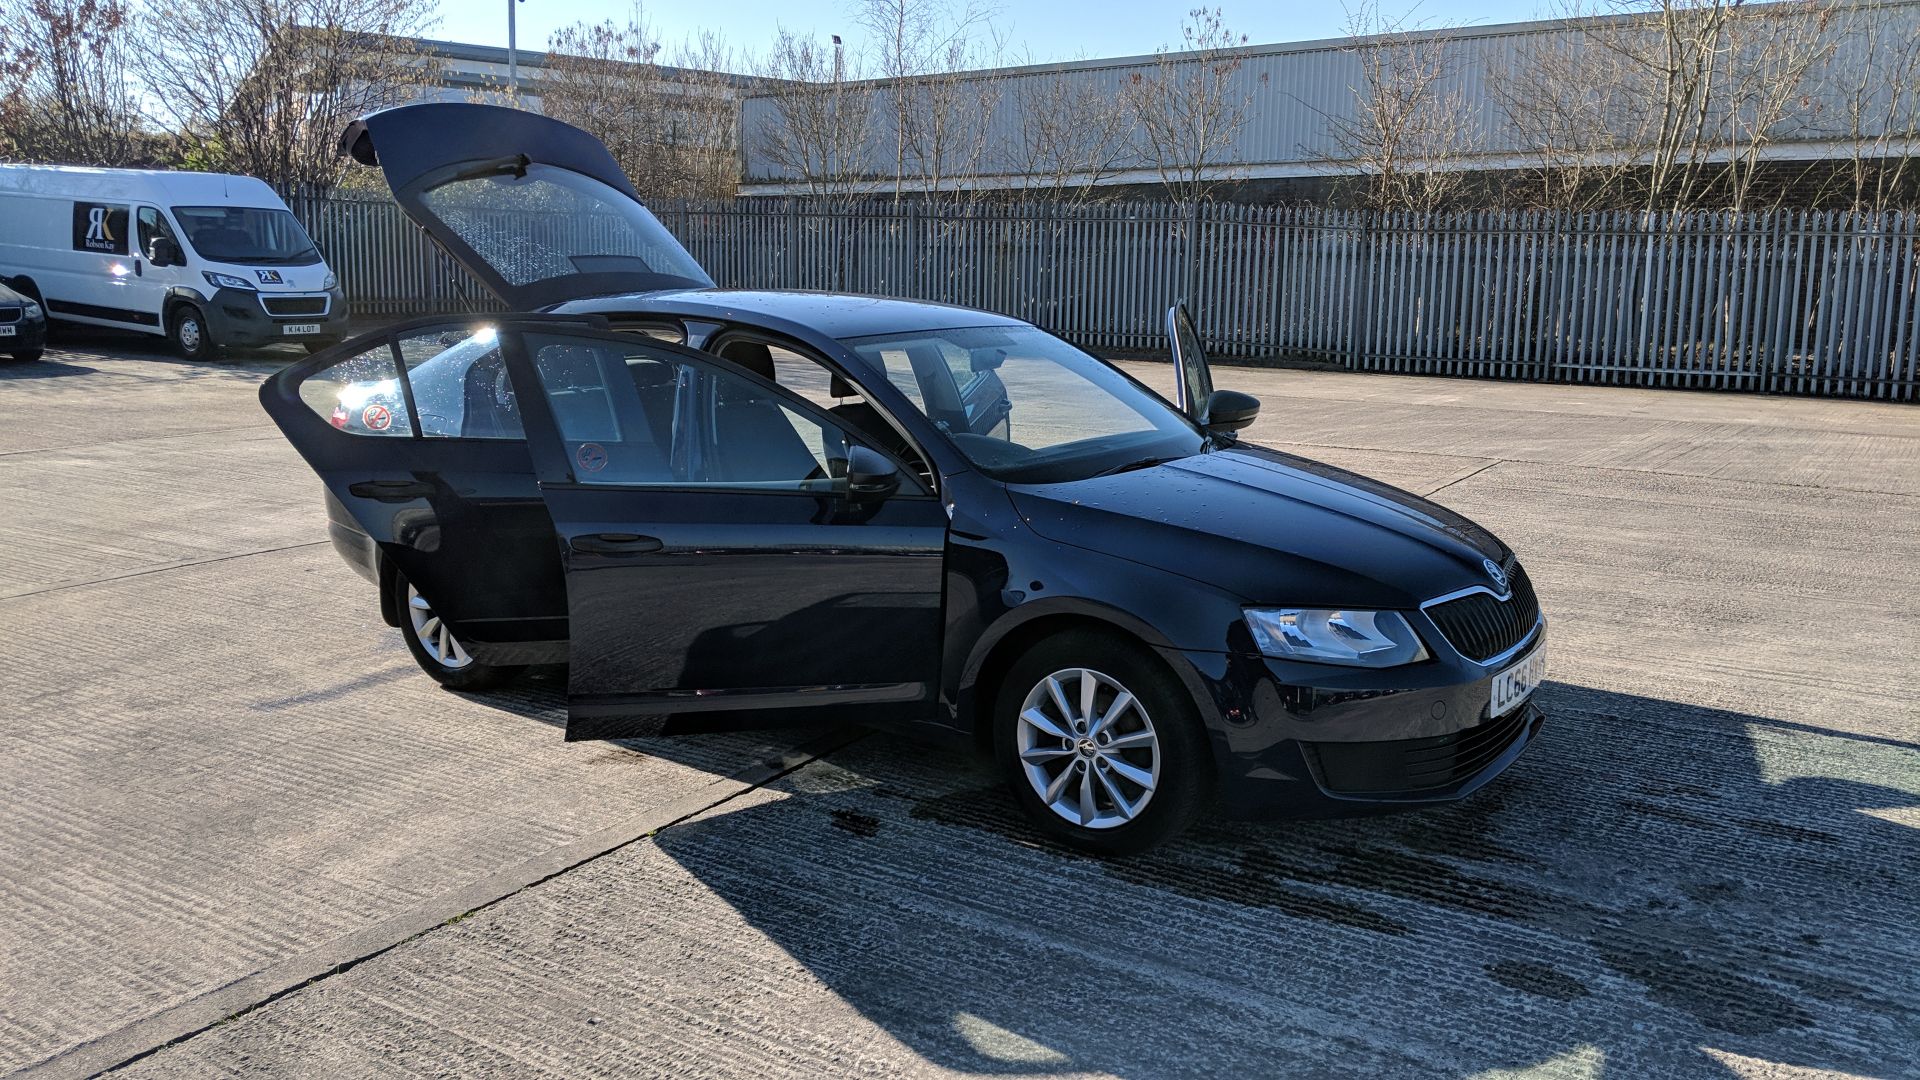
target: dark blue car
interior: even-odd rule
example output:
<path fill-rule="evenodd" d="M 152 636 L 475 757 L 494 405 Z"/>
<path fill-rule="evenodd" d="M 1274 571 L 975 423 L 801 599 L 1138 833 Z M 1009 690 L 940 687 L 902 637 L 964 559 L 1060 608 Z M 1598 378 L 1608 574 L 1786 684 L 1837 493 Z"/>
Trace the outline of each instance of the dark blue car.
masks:
<path fill-rule="evenodd" d="M 424 104 L 373 114 L 349 128 L 342 148 L 382 169 L 405 210 L 518 313 L 421 320 L 348 342 L 279 373 L 262 388 L 264 406 L 325 482 L 334 546 L 380 589 L 382 607 L 428 673 L 456 690 L 497 686 L 527 665 L 567 663 L 570 740 L 831 720 L 934 726 L 973 734 L 990 747 L 1034 822 L 1061 841 L 1106 854 L 1142 850 L 1213 808 L 1234 816 L 1338 814 L 1459 799 L 1491 780 L 1520 754 L 1542 723 L 1530 697 L 1544 674 L 1544 620 L 1515 553 L 1462 516 L 1386 485 L 1238 439 L 1259 406 L 1247 395 L 1215 390 L 1183 311 L 1168 314 L 1178 377 L 1174 402 L 1041 329 L 997 314 L 936 304 L 821 293 L 720 290 L 641 204 L 603 146 L 583 132 L 531 114 L 468 104 Z"/>

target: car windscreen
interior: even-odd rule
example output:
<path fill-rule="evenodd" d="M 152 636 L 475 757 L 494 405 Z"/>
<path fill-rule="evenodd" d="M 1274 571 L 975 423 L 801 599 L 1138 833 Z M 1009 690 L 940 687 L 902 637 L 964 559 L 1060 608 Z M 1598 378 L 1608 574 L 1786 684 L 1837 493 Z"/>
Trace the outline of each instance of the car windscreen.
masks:
<path fill-rule="evenodd" d="M 310 265 L 321 261 L 320 253 L 293 215 L 288 210 L 223 206 L 174 206 L 171 213 L 181 226 L 192 249 L 206 260 L 247 265 Z"/>
<path fill-rule="evenodd" d="M 419 196 L 421 205 L 510 285 L 524 285 L 581 274 L 634 274 L 636 288 L 705 287 L 712 283 L 703 270 L 649 211 L 621 192 L 582 174 L 537 163 L 505 171 L 494 169 L 460 177 L 424 190 Z"/>
<path fill-rule="evenodd" d="M 1082 479 L 1142 461 L 1173 459 L 1199 452 L 1206 443 L 1200 431 L 1173 407 L 1110 366 L 1036 327 L 1018 326 L 930 330 L 850 339 L 844 343 L 881 373 L 951 438 L 956 448 L 984 473 L 1009 482 L 1048 483 Z"/>

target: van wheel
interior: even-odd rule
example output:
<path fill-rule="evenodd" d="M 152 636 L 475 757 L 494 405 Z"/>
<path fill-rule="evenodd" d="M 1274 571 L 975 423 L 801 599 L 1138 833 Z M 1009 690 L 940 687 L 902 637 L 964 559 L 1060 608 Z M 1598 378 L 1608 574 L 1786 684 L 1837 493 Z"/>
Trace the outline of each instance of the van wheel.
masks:
<path fill-rule="evenodd" d="M 206 360 L 215 358 L 219 351 L 212 340 L 204 314 L 199 308 L 191 304 L 182 303 L 176 306 L 170 314 L 168 325 L 168 339 L 178 355 L 187 360 Z"/>
<path fill-rule="evenodd" d="M 462 691 L 475 691 L 499 687 L 513 680 L 523 671 L 523 667 L 489 665 L 474 659 L 437 615 L 429 601 L 398 573 L 392 573 L 389 588 L 394 589 L 394 609 L 400 613 L 400 628 L 415 660 L 428 675 L 447 688 Z"/>
<path fill-rule="evenodd" d="M 1070 846 L 1099 855 L 1122 855 L 1148 850 L 1184 830 L 1208 804 L 1213 790 L 1213 768 L 1198 711 L 1182 686 L 1157 656 L 1140 646 L 1103 634 L 1076 630 L 1043 640 L 1012 666 L 1001 685 L 995 707 L 993 737 L 996 755 L 1023 810 L 1042 832 Z"/>
<path fill-rule="evenodd" d="M 41 360 L 44 349 L 36 349 L 17 351 L 10 354 L 16 361 L 31 362 Z"/>

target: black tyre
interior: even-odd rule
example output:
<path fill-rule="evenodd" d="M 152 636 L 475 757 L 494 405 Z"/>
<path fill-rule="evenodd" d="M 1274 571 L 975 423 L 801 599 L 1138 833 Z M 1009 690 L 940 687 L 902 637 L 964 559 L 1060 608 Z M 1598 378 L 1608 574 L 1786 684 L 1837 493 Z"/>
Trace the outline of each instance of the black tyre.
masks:
<path fill-rule="evenodd" d="M 1206 737 L 1193 701 L 1161 660 L 1144 647 L 1107 634 L 1074 630 L 1042 641 L 1015 663 L 1003 681 L 995 704 L 993 739 L 997 757 L 1022 808 L 1041 831 L 1070 846 L 1099 855 L 1122 855 L 1150 849 L 1181 832 L 1210 804 L 1215 776 Z"/>
<path fill-rule="evenodd" d="M 400 629 L 415 660 L 428 675 L 447 688 L 462 691 L 477 691 L 505 685 L 520 675 L 524 667 L 489 665 L 474 659 L 435 614 L 429 602 L 400 575 L 395 573 L 390 576 L 395 608 L 400 614 Z"/>
<path fill-rule="evenodd" d="M 178 355 L 187 360 L 208 360 L 218 356 L 219 350 L 212 338 L 204 313 L 197 307 L 191 304 L 182 303 L 173 308 L 169 315 L 167 330 L 168 340 Z"/>
<path fill-rule="evenodd" d="M 38 361 L 42 358 L 44 350 L 40 348 L 17 351 L 10 354 L 14 360 L 28 362 Z"/>

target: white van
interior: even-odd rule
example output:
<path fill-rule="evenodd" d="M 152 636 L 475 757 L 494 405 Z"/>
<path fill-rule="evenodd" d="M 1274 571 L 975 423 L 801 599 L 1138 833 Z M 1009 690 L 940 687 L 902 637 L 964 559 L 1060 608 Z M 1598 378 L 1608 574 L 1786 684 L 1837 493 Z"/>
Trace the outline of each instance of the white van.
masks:
<path fill-rule="evenodd" d="M 203 173 L 0 164 L 0 282 L 42 303 L 49 317 L 70 323 L 131 329 L 167 336 L 182 356 L 202 359 L 225 347 L 297 342 L 314 351 L 345 337 L 348 311 L 336 278 L 287 206 L 264 182 L 250 177 Z"/>

